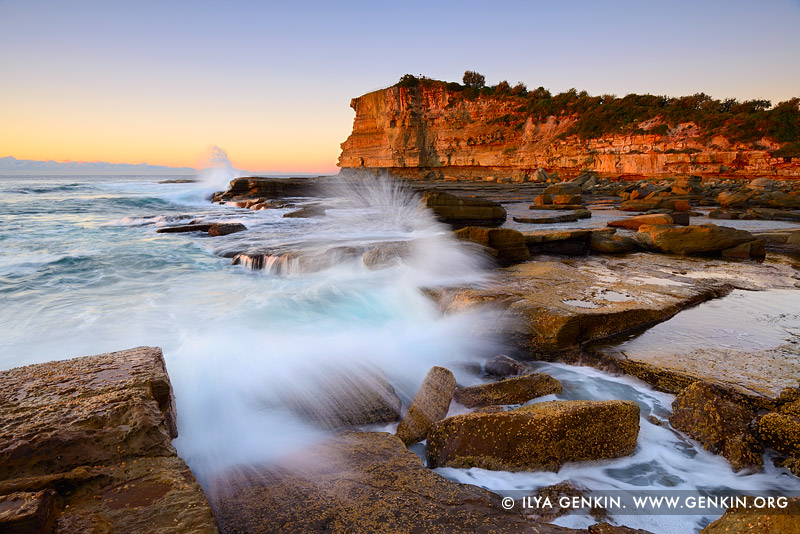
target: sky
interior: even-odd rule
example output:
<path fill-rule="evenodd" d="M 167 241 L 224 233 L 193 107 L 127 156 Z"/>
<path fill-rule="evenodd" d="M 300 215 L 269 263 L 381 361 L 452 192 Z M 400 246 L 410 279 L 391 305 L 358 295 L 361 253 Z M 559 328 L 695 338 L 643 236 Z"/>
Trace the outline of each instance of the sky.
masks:
<path fill-rule="evenodd" d="M 225 148 L 235 167 L 255 171 L 335 172 L 340 146 L 352 129 L 351 98 L 392 84 L 406 73 L 459 82 L 465 70 L 482 72 L 490 85 L 504 79 L 557 92 L 573 87 L 594 94 L 654 93 L 675 96 L 704 92 L 716 98 L 787 100 L 800 94 L 800 0 L 725 1 L 707 0 L 652 2 L 615 0 L 481 1 L 328 2 L 193 1 L 0 0 L 0 155 L 33 160 L 86 161 L 201 167 L 209 145 Z"/>

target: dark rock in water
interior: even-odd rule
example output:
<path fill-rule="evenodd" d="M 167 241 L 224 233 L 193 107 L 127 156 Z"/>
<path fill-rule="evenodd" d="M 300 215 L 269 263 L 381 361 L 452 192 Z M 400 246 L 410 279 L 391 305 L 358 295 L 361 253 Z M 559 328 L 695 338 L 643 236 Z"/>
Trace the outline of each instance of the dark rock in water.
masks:
<path fill-rule="evenodd" d="M 346 372 L 342 370 L 320 369 L 314 374 L 305 375 L 306 388 L 299 390 L 289 389 L 282 395 L 284 405 L 300 417 L 322 428 L 331 429 L 397 421 L 400 414 L 401 402 L 394 389 L 383 376 L 373 371 L 360 369 L 355 372 Z"/>
<path fill-rule="evenodd" d="M 706 450 L 719 454 L 728 459 L 737 471 L 746 467 L 762 465 L 761 446 L 750 430 L 750 425 L 756 416 L 753 410 L 734 400 L 723 391 L 709 384 L 698 381 L 683 390 L 676 398 L 672 405 L 673 411 L 669 419 L 672 426 L 700 442 Z"/>
<path fill-rule="evenodd" d="M 474 197 L 461 197 L 438 191 L 426 191 L 421 198 L 421 204 L 425 207 L 431 209 L 441 221 L 457 226 L 479 225 L 486 226 L 500 226 L 506 219 L 506 210 L 497 202 Z"/>
<path fill-rule="evenodd" d="M 7 495 L 0 495 L 0 532 L 7 534 L 25 534 L 52 533 L 56 515 L 56 504 L 54 498 L 55 492 L 51 490 L 43 490 L 38 492 L 18 492 Z"/>
<path fill-rule="evenodd" d="M 727 227 L 708 224 L 695 226 L 653 225 L 641 225 L 636 237 L 640 244 L 652 251 L 686 255 L 718 254 L 728 249 L 757 240 L 750 232 Z M 757 248 L 754 252 L 758 252 Z"/>
<path fill-rule="evenodd" d="M 413 400 L 406 415 L 398 425 L 396 435 L 407 445 L 424 440 L 433 424 L 446 417 L 456 386 L 456 381 L 451 371 L 442 367 L 433 367 L 428 373 Z"/>
<path fill-rule="evenodd" d="M 514 222 L 533 224 L 551 224 L 569 222 L 574 222 L 578 220 L 578 216 L 573 213 L 571 214 L 556 215 L 550 216 L 533 218 L 521 217 L 513 217 Z"/>
<path fill-rule="evenodd" d="M 286 197 L 299 197 L 316 196 L 320 184 L 324 178 L 277 178 L 255 177 L 241 177 L 231 181 L 228 191 L 215 193 L 212 199 L 216 201 L 222 201 L 234 199 L 255 198 L 272 199 Z"/>
<path fill-rule="evenodd" d="M 543 373 L 536 373 L 512 378 L 508 378 L 500 381 L 460 388 L 456 389 L 454 398 L 459 403 L 469 408 L 492 405 L 522 404 L 534 398 L 550 394 L 561 392 L 561 385 L 559 381 Z"/>
<path fill-rule="evenodd" d="M 569 462 L 615 458 L 630 455 L 635 450 L 639 427 L 639 405 L 632 401 L 555 401 L 535 404 L 509 411 L 492 413 L 472 413 L 451 417 L 438 422 L 428 435 L 426 454 L 429 468 L 452 467 L 465 468 L 476 467 L 494 470 L 556 470 L 565 463 Z"/>
<path fill-rule="evenodd" d="M 169 180 L 164 180 L 157 182 L 160 184 L 180 184 L 193 183 L 197 183 L 200 181 L 196 179 L 167 179 Z"/>
<path fill-rule="evenodd" d="M 246 226 L 240 223 L 218 223 L 212 225 L 208 230 L 208 234 L 213 237 L 222 236 L 247 230 Z"/>
<path fill-rule="evenodd" d="M 50 525 L 60 534 L 95 532 L 142 532 L 215 534 L 217 528 L 202 491 L 183 460 L 178 458 L 171 442 L 177 435 L 172 392 L 160 348 L 140 347 L 132 350 L 22 367 L 0 372 L 0 493 L 0 532 L 47 532 Z"/>
<path fill-rule="evenodd" d="M 333 534 L 373 534 L 442 533 L 455 534 L 493 533 L 500 534 L 577 534 L 585 532 L 525 519 L 519 510 L 504 511 L 499 496 L 476 486 L 454 483 L 426 468 L 418 456 L 406 448 L 400 439 L 387 433 L 360 433 L 346 432 L 311 448 L 300 451 L 281 465 L 252 474 L 242 473 L 232 474 L 215 482 L 215 515 L 223 534 L 246 533 L 252 534 L 325 532 Z"/>
<path fill-rule="evenodd" d="M 496 252 L 496 259 L 500 265 L 509 265 L 530 259 L 530 253 L 526 245 L 525 237 L 518 231 L 505 228 L 494 228 L 466 227 L 455 232 L 456 237 L 463 240 L 470 241 L 489 248 Z"/>
<path fill-rule="evenodd" d="M 661 209 L 672 211 L 677 211 L 690 212 L 691 208 L 688 200 L 674 197 L 654 197 L 649 199 L 635 200 L 630 200 L 622 202 L 620 206 L 620 210 L 625 211 L 647 212 L 652 210 Z"/>
<path fill-rule="evenodd" d="M 290 212 L 283 215 L 284 218 L 307 218 L 324 217 L 326 214 L 326 210 L 324 206 L 320 204 L 316 204 L 304 207 L 295 211 Z"/>
<path fill-rule="evenodd" d="M 171 226 L 160 228 L 155 231 L 158 233 L 179 233 L 194 232 L 198 231 L 203 232 L 208 232 L 213 225 L 213 223 L 205 223 L 201 224 L 194 224 L 175 226 Z"/>
<path fill-rule="evenodd" d="M 497 355 L 487 361 L 483 368 L 488 375 L 499 377 L 505 377 L 523 374 L 527 369 L 526 365 L 506 355 Z"/>

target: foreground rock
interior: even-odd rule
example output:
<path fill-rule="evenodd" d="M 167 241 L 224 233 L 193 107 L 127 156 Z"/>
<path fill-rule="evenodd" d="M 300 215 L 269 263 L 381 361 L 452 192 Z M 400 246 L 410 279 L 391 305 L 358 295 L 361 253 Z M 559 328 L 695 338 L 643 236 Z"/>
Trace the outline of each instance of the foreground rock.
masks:
<path fill-rule="evenodd" d="M 548 534 L 584 532 L 527 520 L 517 511 L 503 511 L 498 495 L 474 486 L 454 483 L 425 468 L 418 456 L 406 448 L 400 439 L 385 433 L 343 433 L 315 447 L 301 451 L 281 465 L 250 475 L 232 475 L 217 481 L 218 493 L 215 503 L 216 516 L 223 533 L 247 533 L 251 534 L 327 532 L 334 534 L 374 533 L 397 534 L 413 532 L 439 532 L 472 534 L 476 532 Z"/>
<path fill-rule="evenodd" d="M 246 226 L 240 223 L 216 223 L 211 226 L 208 230 L 208 235 L 214 237 L 218 236 L 222 236 L 247 230 Z"/>
<path fill-rule="evenodd" d="M 465 468 L 476 467 L 495 470 L 556 470 L 567 462 L 615 458 L 632 454 L 635 448 L 639 429 L 639 405 L 631 401 L 555 401 L 536 404 L 505 412 L 473 413 L 451 417 L 436 424 L 428 436 L 426 455 L 430 467 L 454 467 Z"/>
<path fill-rule="evenodd" d="M 461 404 L 469 408 L 498 405 L 521 404 L 538 397 L 550 394 L 560 393 L 562 389 L 559 381 L 543 373 L 537 373 L 506 379 L 500 381 L 459 388 L 455 391 L 455 400 Z"/>
<path fill-rule="evenodd" d="M 499 203 L 484 199 L 472 197 L 461 197 L 438 191 L 427 191 L 422 195 L 421 204 L 425 207 L 431 209 L 440 220 L 458 227 L 473 225 L 490 226 L 500 226 L 506 219 L 506 211 Z"/>
<path fill-rule="evenodd" d="M 748 245 L 746 252 L 747 257 L 764 258 L 764 240 L 758 240 L 749 232 L 728 227 L 707 224 L 696 226 L 652 225 L 641 225 L 637 234 L 637 240 L 649 250 L 673 254 L 688 255 L 701 255 L 718 253 L 724 255 L 737 255 L 738 247 L 742 245 Z"/>
<path fill-rule="evenodd" d="M 750 426 L 755 418 L 755 412 L 741 402 L 737 402 L 723 391 L 709 384 L 702 382 L 696 382 L 682 391 L 672 404 L 673 411 L 669 419 L 672 426 L 700 442 L 705 449 L 721 455 L 730 461 L 736 471 L 749 467 L 762 465 L 762 447 L 750 430 Z"/>
<path fill-rule="evenodd" d="M 125 351 L 18 368 L 0 373 L 0 496 L 5 495 L 3 509 L 16 509 L 15 521 L 26 517 L 26 510 L 34 510 L 27 518 L 46 524 L 50 513 L 57 533 L 112 532 L 181 532 L 216 533 L 216 526 L 203 494 L 183 460 L 178 458 L 170 440 L 177 436 L 171 388 L 160 349 L 141 347 Z M 11 527 L 0 522 L 0 531 L 10 531 Z"/>
<path fill-rule="evenodd" d="M 407 445 L 424 440 L 433 424 L 444 418 L 447 414 L 456 386 L 456 380 L 451 371 L 445 368 L 436 366 L 429 371 L 412 402 L 406 415 L 398 425 L 396 435 Z"/>
<path fill-rule="evenodd" d="M 484 370 L 488 375 L 498 377 L 505 377 L 523 374 L 527 368 L 523 363 L 505 355 L 497 355 L 486 362 L 484 366 Z"/>
<path fill-rule="evenodd" d="M 795 534 L 800 532 L 800 498 L 789 499 L 787 508 L 783 510 L 772 510 L 758 509 L 754 507 L 741 509 L 732 508 L 727 510 L 723 516 L 700 531 L 700 534 Z"/>

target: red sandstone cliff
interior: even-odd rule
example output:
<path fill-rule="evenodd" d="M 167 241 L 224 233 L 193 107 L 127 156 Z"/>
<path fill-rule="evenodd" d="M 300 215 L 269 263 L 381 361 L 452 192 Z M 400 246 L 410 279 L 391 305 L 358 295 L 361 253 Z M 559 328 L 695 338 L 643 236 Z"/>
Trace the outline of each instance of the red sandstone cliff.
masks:
<path fill-rule="evenodd" d="M 800 158 L 771 157 L 770 152 L 781 145 L 764 138 L 758 143 L 768 150 L 755 150 L 749 145 L 731 143 L 721 135 L 709 136 L 692 122 L 679 124 L 662 135 L 646 133 L 662 123 L 656 119 L 637 125 L 645 134 L 633 135 L 616 134 L 587 140 L 565 135 L 576 118 L 551 116 L 540 122 L 522 110 L 518 100 L 482 95 L 471 99 L 439 82 L 410 88 L 396 86 L 366 94 L 350 101 L 356 114 L 352 133 L 342 146 L 339 167 L 385 169 L 404 176 L 454 179 L 469 178 L 527 180 L 539 166 L 568 176 L 588 168 L 606 175 L 640 175 L 649 176 L 690 174 L 711 175 L 800 177 Z"/>

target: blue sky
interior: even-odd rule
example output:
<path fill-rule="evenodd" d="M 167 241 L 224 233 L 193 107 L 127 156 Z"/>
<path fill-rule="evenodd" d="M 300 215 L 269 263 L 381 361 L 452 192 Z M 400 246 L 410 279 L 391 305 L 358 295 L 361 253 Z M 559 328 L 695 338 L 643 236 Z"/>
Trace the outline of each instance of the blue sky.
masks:
<path fill-rule="evenodd" d="M 0 0 L 0 155 L 27 159 L 82 160 L 196 166 L 209 144 L 226 148 L 236 166 L 253 170 L 334 171 L 340 145 L 352 127 L 351 97 L 394 83 L 405 72 L 458 81 L 466 68 L 482 72 L 490 85 L 504 79 L 558 92 L 573 87 L 596 94 L 633 92 L 678 95 L 705 92 L 717 98 L 766 98 L 775 102 L 800 95 L 800 2 L 791 0 L 662 2 L 621 1 L 477 2 L 168 2 Z"/>

